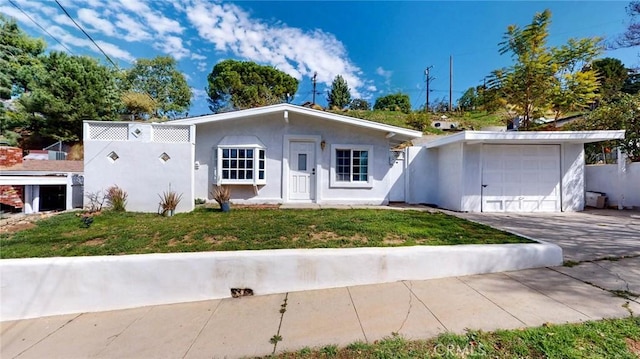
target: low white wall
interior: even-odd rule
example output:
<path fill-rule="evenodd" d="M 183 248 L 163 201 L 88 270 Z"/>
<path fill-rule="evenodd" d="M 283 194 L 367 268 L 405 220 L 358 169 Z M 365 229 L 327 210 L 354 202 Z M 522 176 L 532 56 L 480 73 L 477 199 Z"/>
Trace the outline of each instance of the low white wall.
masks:
<path fill-rule="evenodd" d="M 556 245 L 544 243 L 530 244 L 434 246 L 384 248 L 324 249 L 298 249 L 222 252 L 183 253 L 113 256 L 10 259 L 0 261 L 1 294 L 0 299 L 0 320 L 5 321 L 71 313 L 100 311 L 230 297 L 230 288 L 251 288 L 258 295 L 408 280 L 417 280 L 558 265 L 562 264 L 562 250 Z"/>
<path fill-rule="evenodd" d="M 617 164 L 587 165 L 585 173 L 586 190 L 606 193 L 610 205 L 616 206 L 620 204 L 625 207 L 640 207 L 640 162 L 627 163 L 619 169 Z"/>

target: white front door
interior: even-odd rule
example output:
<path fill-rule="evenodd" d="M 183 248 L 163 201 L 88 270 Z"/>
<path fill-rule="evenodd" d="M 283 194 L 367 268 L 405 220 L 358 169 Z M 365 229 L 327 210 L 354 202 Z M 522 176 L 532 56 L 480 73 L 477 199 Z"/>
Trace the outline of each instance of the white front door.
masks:
<path fill-rule="evenodd" d="M 315 188 L 315 143 L 312 142 L 290 141 L 289 172 L 289 199 L 294 200 L 314 200 Z"/>
<path fill-rule="evenodd" d="M 560 146 L 556 145 L 484 145 L 482 156 L 482 212 L 549 212 L 560 211 Z"/>

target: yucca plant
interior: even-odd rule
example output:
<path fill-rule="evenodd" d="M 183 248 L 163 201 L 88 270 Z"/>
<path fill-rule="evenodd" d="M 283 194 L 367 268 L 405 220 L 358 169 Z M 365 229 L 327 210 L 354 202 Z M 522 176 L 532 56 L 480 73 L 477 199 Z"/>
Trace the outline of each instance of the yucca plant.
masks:
<path fill-rule="evenodd" d="M 182 194 L 178 195 L 175 191 L 170 190 L 165 192 L 161 195 L 159 194 L 160 200 L 161 198 L 160 206 L 162 210 L 162 214 L 170 216 L 172 215 L 180 202 L 182 198 Z"/>
<path fill-rule="evenodd" d="M 215 186 L 212 193 L 214 200 L 219 203 L 221 210 L 227 213 L 230 209 L 229 201 L 230 203 L 231 192 L 229 188 L 224 186 Z"/>
<path fill-rule="evenodd" d="M 126 211 L 126 207 L 127 193 L 121 188 L 115 185 L 108 188 L 107 191 L 106 198 L 108 202 L 110 209 L 114 211 L 122 212 Z"/>

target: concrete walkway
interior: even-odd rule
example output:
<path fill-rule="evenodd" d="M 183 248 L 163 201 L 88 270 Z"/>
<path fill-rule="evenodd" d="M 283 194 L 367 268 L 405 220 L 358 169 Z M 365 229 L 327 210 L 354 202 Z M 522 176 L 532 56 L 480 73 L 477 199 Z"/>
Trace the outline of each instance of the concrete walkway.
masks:
<path fill-rule="evenodd" d="M 640 221 L 631 216 L 612 221 L 605 214 L 580 213 L 539 216 L 460 215 L 521 233 L 553 241 L 564 247 L 569 260 L 580 262 L 573 266 L 420 281 L 410 281 L 323 290 L 139 308 L 109 312 L 77 314 L 0 323 L 0 358 L 229 358 L 264 355 L 332 344 L 343 346 L 356 341 L 370 342 L 398 333 L 409 339 L 429 338 L 446 331 L 461 333 L 467 328 L 488 330 L 538 326 L 544 323 L 563 323 L 624 316 L 640 313 L 640 242 L 637 225 Z M 622 255 L 628 258 L 618 259 L 601 259 Z"/>

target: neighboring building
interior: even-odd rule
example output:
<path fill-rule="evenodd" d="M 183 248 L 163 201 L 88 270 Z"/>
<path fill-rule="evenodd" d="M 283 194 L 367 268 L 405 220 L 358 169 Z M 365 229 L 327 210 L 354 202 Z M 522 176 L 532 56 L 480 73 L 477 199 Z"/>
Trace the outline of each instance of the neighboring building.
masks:
<path fill-rule="evenodd" d="M 0 202 L 5 210 L 14 212 L 35 213 L 53 210 L 64 210 L 82 207 L 83 200 L 82 183 L 83 161 L 51 160 L 23 160 L 22 149 L 14 147 L 0 146 Z"/>
<path fill-rule="evenodd" d="M 624 131 L 548 132 L 503 132 L 467 131 L 425 142 L 420 146 L 406 145 L 421 136 L 421 132 L 287 104 L 270 106 L 159 123 L 119 122 L 84 122 L 85 189 L 87 193 L 102 191 L 116 184 L 129 193 L 128 210 L 158 212 L 159 195 L 170 189 L 184 196 L 177 212 L 192 211 L 196 197 L 212 200 L 210 193 L 214 185 L 230 186 L 234 203 L 252 203 L 385 204 L 391 202 L 426 203 L 458 211 L 578 211 L 584 208 L 584 143 L 624 138 Z"/>

